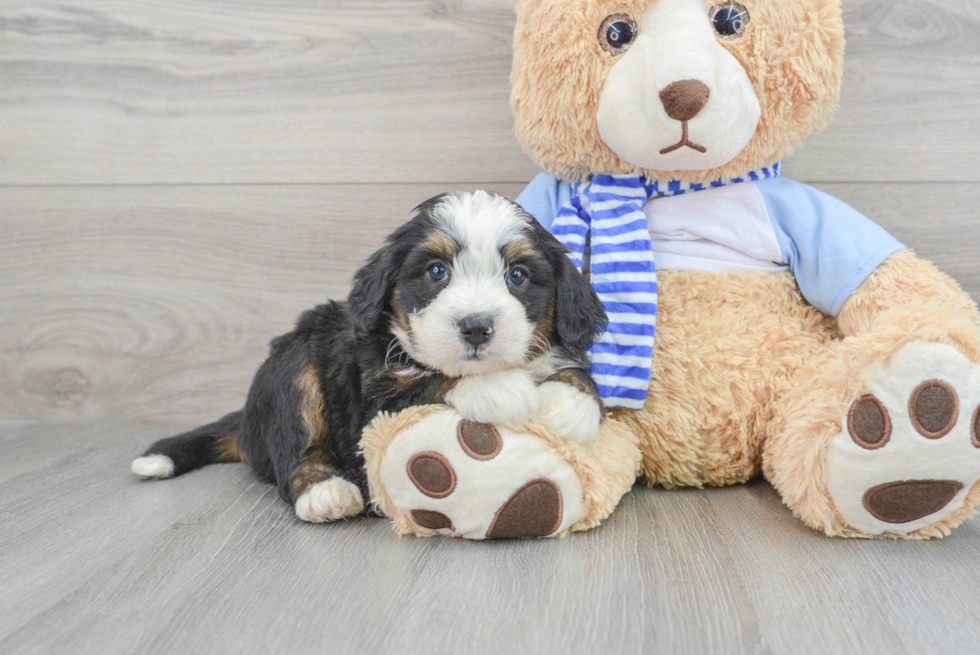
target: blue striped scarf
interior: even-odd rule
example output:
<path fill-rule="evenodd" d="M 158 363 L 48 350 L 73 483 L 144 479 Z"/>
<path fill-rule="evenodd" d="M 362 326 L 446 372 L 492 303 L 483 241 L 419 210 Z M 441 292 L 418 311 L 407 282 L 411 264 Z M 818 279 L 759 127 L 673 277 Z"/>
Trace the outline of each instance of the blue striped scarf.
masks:
<path fill-rule="evenodd" d="M 741 177 L 701 184 L 673 181 L 662 184 L 637 175 L 599 175 L 574 185 L 572 198 L 561 207 L 550 231 L 570 250 L 570 258 L 581 272 L 587 238 L 591 245 L 590 280 L 604 306 L 609 318 L 608 330 L 590 347 L 591 374 L 606 407 L 643 408 L 650 381 L 656 319 L 658 286 L 649 228 L 644 208 L 648 200 L 703 190 L 709 188 L 781 176 L 781 161 Z"/>

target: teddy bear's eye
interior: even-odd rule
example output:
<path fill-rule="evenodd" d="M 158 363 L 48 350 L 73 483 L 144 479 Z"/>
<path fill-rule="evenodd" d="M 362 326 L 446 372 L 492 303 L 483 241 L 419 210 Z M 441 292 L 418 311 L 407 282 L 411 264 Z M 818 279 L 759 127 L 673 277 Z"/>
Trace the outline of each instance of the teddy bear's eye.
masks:
<path fill-rule="evenodd" d="M 607 16 L 603 21 L 598 32 L 598 40 L 601 47 L 611 54 L 616 55 L 625 51 L 636 39 L 638 28 L 636 23 L 628 14 L 618 13 Z"/>
<path fill-rule="evenodd" d="M 709 16 L 717 33 L 722 39 L 731 40 L 739 38 L 744 35 L 750 21 L 749 11 L 741 4 L 737 2 L 726 2 L 715 6 L 711 10 Z"/>

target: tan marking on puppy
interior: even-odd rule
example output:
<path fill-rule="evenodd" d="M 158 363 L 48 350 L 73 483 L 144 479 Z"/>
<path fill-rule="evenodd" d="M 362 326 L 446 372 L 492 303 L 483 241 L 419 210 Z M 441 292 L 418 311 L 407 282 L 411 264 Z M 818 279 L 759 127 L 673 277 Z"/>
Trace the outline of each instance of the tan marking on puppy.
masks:
<path fill-rule="evenodd" d="M 550 340 L 549 336 L 552 332 L 554 327 L 554 307 L 550 306 L 546 318 L 536 324 L 528 354 L 529 361 L 547 352 L 550 348 Z"/>
<path fill-rule="evenodd" d="M 541 253 L 534 248 L 533 244 L 525 240 L 519 240 L 508 245 L 504 250 L 504 254 L 505 260 L 509 263 L 524 257 L 535 256 L 541 256 Z"/>
<path fill-rule="evenodd" d="M 389 303 L 393 311 L 395 319 L 395 324 L 402 330 L 407 333 L 410 331 L 410 325 L 407 313 L 398 306 L 401 295 L 400 290 L 396 287 L 393 291 L 390 297 Z"/>
<path fill-rule="evenodd" d="M 585 374 L 576 369 L 563 369 L 548 378 L 547 382 L 560 382 L 566 384 L 591 397 L 601 405 L 601 400 L 598 394 L 595 386 Z"/>
<path fill-rule="evenodd" d="M 446 403 L 446 397 L 453 389 L 461 378 L 447 378 L 440 387 L 433 400 L 434 403 Z"/>
<path fill-rule="evenodd" d="M 215 448 L 217 454 L 220 462 L 225 463 L 243 462 L 248 463 L 246 459 L 242 455 L 238 448 L 238 444 L 239 434 L 232 434 L 218 439 Z"/>
<path fill-rule="evenodd" d="M 317 369 L 309 364 L 296 379 L 296 385 L 303 395 L 303 399 L 300 411 L 302 419 L 308 435 L 308 446 L 324 441 L 327 435 L 327 429 L 324 421 L 325 415 L 324 401 L 320 389 Z"/>
<path fill-rule="evenodd" d="M 441 258 L 448 263 L 452 262 L 456 254 L 454 245 L 451 239 L 439 232 L 431 232 L 422 243 L 422 247 L 433 254 Z"/>
<path fill-rule="evenodd" d="M 335 476 L 336 472 L 333 466 L 323 460 L 322 455 L 318 453 L 298 463 L 290 472 L 290 492 L 294 502 L 305 492 L 318 483 Z"/>

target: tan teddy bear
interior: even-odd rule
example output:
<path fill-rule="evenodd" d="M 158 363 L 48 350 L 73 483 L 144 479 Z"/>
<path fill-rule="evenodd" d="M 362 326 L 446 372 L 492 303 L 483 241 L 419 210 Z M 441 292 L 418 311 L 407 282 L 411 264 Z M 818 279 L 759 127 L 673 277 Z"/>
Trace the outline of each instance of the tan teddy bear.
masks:
<path fill-rule="evenodd" d="M 377 419 L 363 439 L 374 499 L 404 533 L 461 535 L 466 537 L 553 535 L 598 524 L 630 486 L 638 438 L 643 481 L 668 487 L 735 484 L 763 472 L 795 514 L 812 527 L 834 536 L 940 537 L 972 514 L 980 496 L 980 320 L 975 303 L 953 281 L 841 201 L 781 177 L 781 159 L 823 127 L 839 98 L 844 42 L 839 0 L 518 0 L 512 94 L 518 139 L 545 171 L 517 200 L 564 243 L 599 293 L 611 318 L 609 332 L 592 348 L 592 375 L 610 411 L 600 438 L 588 445 L 565 444 L 530 424 L 523 431 L 493 430 L 503 445 L 495 462 L 466 455 L 461 417 L 448 407 L 425 407 Z M 442 452 L 461 482 L 449 497 L 433 498 L 412 482 L 408 462 L 420 452 Z"/>

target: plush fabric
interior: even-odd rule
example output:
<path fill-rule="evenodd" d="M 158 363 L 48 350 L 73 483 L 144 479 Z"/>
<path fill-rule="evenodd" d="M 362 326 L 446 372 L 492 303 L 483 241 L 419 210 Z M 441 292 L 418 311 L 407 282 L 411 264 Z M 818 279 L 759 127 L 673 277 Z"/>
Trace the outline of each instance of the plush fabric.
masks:
<path fill-rule="evenodd" d="M 567 465 L 577 477 L 579 498 L 566 497 L 565 519 L 560 530 L 551 536 L 563 536 L 570 531 L 586 530 L 597 525 L 612 512 L 619 500 L 634 485 L 640 462 L 637 435 L 624 424 L 615 420 L 606 420 L 597 440 L 585 446 L 557 439 L 537 425 L 527 424 L 521 433 L 503 434 L 505 440 L 515 438 L 540 442 L 540 447 L 535 450 L 541 462 L 535 465 L 535 473 L 506 479 L 517 466 L 506 466 L 501 478 L 483 492 L 473 492 L 472 496 L 503 490 L 504 499 L 527 482 L 540 477 L 556 478 L 555 473 Z M 453 534 L 475 538 L 484 537 L 457 530 L 426 528 L 413 521 L 410 508 L 392 496 L 389 487 L 384 484 L 385 469 L 401 469 L 407 459 L 393 452 L 389 458 L 389 450 L 398 438 L 412 438 L 412 430 L 434 420 L 428 443 L 442 443 L 438 448 L 448 450 L 455 438 L 455 429 L 440 430 L 438 422 L 447 420 L 455 425 L 458 415 L 449 407 L 437 405 L 410 408 L 396 415 L 380 414 L 365 431 L 361 443 L 366 462 L 369 486 L 374 508 L 392 518 L 394 530 L 400 535 L 433 536 L 440 534 Z M 481 511 L 479 498 L 475 498 L 470 507 L 460 506 L 474 522 L 489 521 L 494 512 Z M 576 504 L 574 520 L 568 520 L 568 500 L 574 500 Z M 444 507 L 433 502 L 426 509 L 438 511 Z"/>
<path fill-rule="evenodd" d="M 659 266 L 657 324 L 648 392 L 642 410 L 614 409 L 606 419 L 601 437 L 587 448 L 564 443 L 531 425 L 521 434 L 543 440 L 556 471 L 569 464 L 581 480 L 583 515 L 569 530 L 593 526 L 610 512 L 637 469 L 643 482 L 668 488 L 731 485 L 764 473 L 795 517 L 831 537 L 920 539 L 944 536 L 973 514 L 980 498 L 980 317 L 976 304 L 954 281 L 839 202 L 783 180 L 768 180 L 774 193 L 760 193 L 773 230 L 770 246 L 754 250 L 756 272 Z M 709 40 L 711 2 L 692 0 L 514 0 L 517 13 L 511 81 L 517 136 L 526 152 L 557 181 L 538 177 L 536 192 L 524 194 L 533 211 L 553 214 L 574 195 L 571 185 L 601 175 L 633 176 L 668 185 L 702 184 L 775 164 L 823 127 L 838 101 L 844 47 L 840 0 L 741 0 L 751 15 L 735 39 L 721 32 Z M 394 417 L 380 417 L 364 437 L 374 498 L 402 534 L 429 534 L 377 483 L 388 444 L 438 408 L 414 408 Z M 746 108 L 745 78 L 757 98 L 760 112 L 733 112 L 734 133 L 756 122 L 751 138 L 730 161 L 698 156 L 734 143 L 698 121 L 697 111 L 712 112 L 711 103 Z M 696 240 L 718 233 L 697 224 L 702 212 L 692 210 L 658 226 L 655 212 L 647 214 L 653 243 L 669 238 Z M 635 28 L 634 51 L 603 41 L 609 15 Z M 714 143 L 669 146 L 673 129 L 695 143 L 701 133 Z M 691 40 L 689 54 L 679 45 L 657 55 L 656 34 L 667 44 Z M 745 72 L 727 84 L 732 60 Z M 537 471 L 533 466 L 518 477 L 533 483 Z M 687 21 L 672 33 L 669 21 Z M 778 251 L 780 262 L 762 259 Z M 731 212 L 734 223 L 747 214 Z"/>
<path fill-rule="evenodd" d="M 804 140 L 821 130 L 838 103 L 843 68 L 844 34 L 839 0 L 759 0 L 745 3 L 752 13 L 752 25 L 743 39 L 720 42 L 745 69 L 761 104 L 761 115 L 755 135 L 738 156 L 721 166 L 703 170 L 663 171 L 645 169 L 626 163 L 601 138 L 595 115 L 604 83 L 616 60 L 605 55 L 597 43 L 595 27 L 612 11 L 640 13 L 651 4 L 648 0 L 629 0 L 613 3 L 596 0 L 518 0 L 511 85 L 516 134 L 526 152 L 545 170 L 562 179 L 576 182 L 595 174 L 643 174 L 652 180 L 700 182 L 733 177 L 776 162 L 793 152 Z"/>

